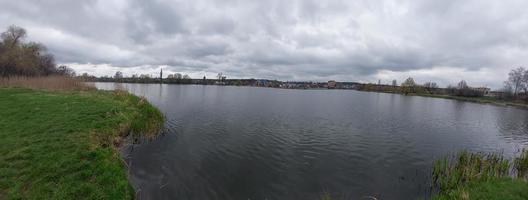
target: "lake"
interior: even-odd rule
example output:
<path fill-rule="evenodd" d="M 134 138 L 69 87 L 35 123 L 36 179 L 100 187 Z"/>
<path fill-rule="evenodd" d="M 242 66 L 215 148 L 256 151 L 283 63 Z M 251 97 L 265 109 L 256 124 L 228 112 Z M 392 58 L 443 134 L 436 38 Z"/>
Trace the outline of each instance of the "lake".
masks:
<path fill-rule="evenodd" d="M 112 89 L 118 85 L 137 95 L 143 96 L 163 111 L 167 118 L 165 135 L 151 141 L 132 146 L 125 150 L 130 169 L 131 178 L 140 199 L 319 199 L 322 194 L 329 193 L 336 199 L 366 199 L 370 196 L 380 199 L 410 199 L 425 198 L 429 195 L 430 170 L 434 160 L 446 154 L 466 150 L 477 152 L 501 152 L 508 157 L 517 154 L 520 149 L 528 147 L 528 110 L 443 99 L 345 90 L 294 90 L 246 87 L 188 85 L 96 83 L 97 88 Z"/>

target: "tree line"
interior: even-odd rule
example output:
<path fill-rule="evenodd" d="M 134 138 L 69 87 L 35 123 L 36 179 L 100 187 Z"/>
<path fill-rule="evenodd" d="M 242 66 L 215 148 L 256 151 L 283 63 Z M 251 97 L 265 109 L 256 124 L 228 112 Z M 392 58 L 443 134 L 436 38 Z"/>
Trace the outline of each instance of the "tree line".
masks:
<path fill-rule="evenodd" d="M 381 85 L 378 81 L 378 84 L 363 84 L 357 89 L 367 91 L 377 91 L 394 93 L 413 94 L 422 94 L 445 95 L 468 97 L 480 97 L 485 96 L 494 97 L 499 99 L 512 100 L 521 100 L 528 101 L 528 70 L 523 67 L 519 67 L 509 71 L 508 78 L 504 83 L 504 88 L 491 92 L 490 88 L 482 87 L 472 87 L 464 80 L 462 80 L 455 85 L 450 85 L 445 88 L 441 88 L 434 82 L 428 82 L 421 84 L 416 83 L 412 77 L 405 79 L 399 86 L 396 79 L 392 81 L 391 85 Z"/>
<path fill-rule="evenodd" d="M 445 95 L 457 96 L 470 97 L 482 97 L 490 92 L 489 88 L 479 87 L 476 88 L 468 86 L 467 82 L 463 80 L 459 81 L 455 87 L 451 85 L 446 88 L 440 88 L 436 82 L 426 82 L 423 84 L 418 84 L 411 76 L 402 82 L 401 85 L 398 85 L 397 80 L 393 80 L 391 85 L 382 85 L 378 83 L 378 85 L 372 84 L 363 84 L 357 89 L 367 91 L 378 91 L 394 93 L 413 94 L 422 94 Z"/>
<path fill-rule="evenodd" d="M 36 42 L 29 41 L 25 41 L 27 34 L 26 30 L 20 27 L 11 24 L 6 31 L 0 34 L 0 77 L 21 76 L 37 76 L 60 75 L 65 75 L 74 76 L 75 72 L 70 68 L 66 66 L 57 66 L 53 55 L 49 53 L 44 45 Z"/>

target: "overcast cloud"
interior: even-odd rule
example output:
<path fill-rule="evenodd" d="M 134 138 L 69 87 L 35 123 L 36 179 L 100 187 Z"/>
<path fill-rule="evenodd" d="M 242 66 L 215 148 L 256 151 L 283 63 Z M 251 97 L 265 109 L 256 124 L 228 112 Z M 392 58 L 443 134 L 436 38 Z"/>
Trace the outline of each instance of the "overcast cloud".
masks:
<path fill-rule="evenodd" d="M 263 78 L 287 80 L 327 81 L 325 80 L 375 82 L 379 79 L 386 83 L 396 78 L 399 82 L 412 75 L 418 82 L 435 81 L 444 86 L 466 79 L 470 85 L 500 88 L 510 69 L 528 64 L 528 0 L 441 0 L 348 1 L 318 0 L 268 0 L 264 1 L 236 0 L 207 1 L 203 0 L 174 1 L 116 0 L 86 0 L 82 1 L 62 0 L 0 0 L 0 29 L 5 30 L 11 23 L 28 29 L 29 40 L 41 42 L 55 55 L 58 62 L 72 66 L 79 72 L 86 72 L 97 75 L 113 75 L 118 69 L 127 75 L 145 73 L 157 73 L 161 67 L 164 71 L 186 73 L 196 78 L 206 75 L 212 78 L 217 72 L 223 72 L 230 78 Z"/>

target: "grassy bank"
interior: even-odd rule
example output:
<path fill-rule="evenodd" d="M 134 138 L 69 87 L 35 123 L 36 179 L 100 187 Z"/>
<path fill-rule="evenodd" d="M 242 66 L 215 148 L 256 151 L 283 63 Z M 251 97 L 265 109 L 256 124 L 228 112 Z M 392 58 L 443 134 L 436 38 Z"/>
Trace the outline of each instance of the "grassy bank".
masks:
<path fill-rule="evenodd" d="M 517 200 L 528 199 L 528 184 L 527 180 L 528 170 L 528 151 L 524 151 L 521 155 L 512 161 L 505 159 L 502 155 L 496 154 L 470 153 L 464 151 L 450 157 L 446 157 L 439 160 L 435 163 L 433 171 L 433 187 L 439 190 L 439 193 L 432 198 L 436 200 L 481 199 L 486 199 L 490 200 L 494 199 Z"/>
<path fill-rule="evenodd" d="M 511 106 L 523 108 L 527 108 L 528 110 L 528 103 L 526 103 L 522 101 L 508 101 L 495 98 L 491 97 L 469 97 L 455 96 L 445 95 L 425 94 L 409 94 L 407 95 L 418 96 L 429 97 L 438 98 L 449 99 L 463 101 L 478 103 L 486 104 L 490 104 L 500 106 Z"/>
<path fill-rule="evenodd" d="M 27 89 L 0 88 L 0 199 L 130 199 L 134 197 L 134 190 L 128 182 L 126 168 L 119 155 L 115 145 L 120 143 L 123 136 L 130 132 L 147 136 L 156 136 L 162 126 L 164 119 L 162 114 L 145 100 L 124 92 L 82 91 L 39 91 Z"/>
<path fill-rule="evenodd" d="M 359 91 L 372 92 L 379 92 L 384 93 L 397 94 L 411 96 L 419 96 L 424 97 L 439 98 L 455 100 L 471 102 L 475 103 L 490 104 L 500 106 L 511 106 L 528 109 L 528 102 L 520 100 L 504 100 L 492 97 L 485 97 L 487 96 L 479 97 L 467 97 L 461 96 L 445 95 L 425 93 L 409 93 L 405 94 L 399 91 L 393 90 L 361 90 Z"/>

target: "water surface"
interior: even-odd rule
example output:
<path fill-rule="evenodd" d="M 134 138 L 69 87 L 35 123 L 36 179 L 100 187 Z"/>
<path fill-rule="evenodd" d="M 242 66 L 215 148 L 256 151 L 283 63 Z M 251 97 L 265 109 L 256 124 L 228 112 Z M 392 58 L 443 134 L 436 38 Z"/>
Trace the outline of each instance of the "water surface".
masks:
<path fill-rule="evenodd" d="M 128 157 L 132 179 L 141 199 L 318 199 L 325 191 L 338 199 L 359 199 L 371 196 L 381 199 L 414 199 L 427 197 L 430 168 L 434 160 L 439 156 L 465 149 L 471 151 L 502 152 L 509 157 L 528 145 L 528 114 L 526 110 L 442 99 L 342 90 L 291 90 L 264 88 L 188 85 L 124 84 L 120 86 L 134 93 L 145 97 L 164 112 L 167 117 L 168 134 L 149 142 L 134 146 Z M 98 88 L 111 89 L 116 85 L 112 83 L 97 83 Z"/>

